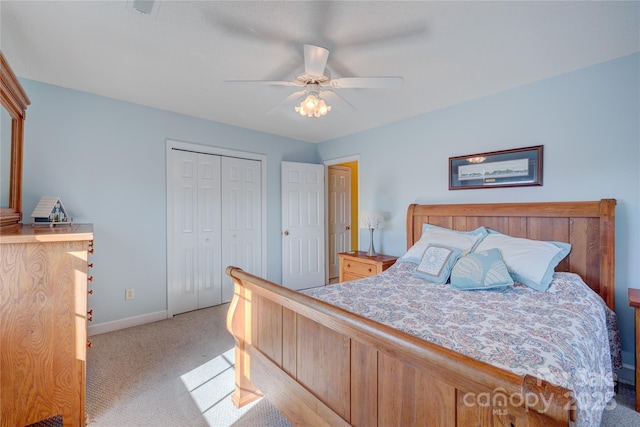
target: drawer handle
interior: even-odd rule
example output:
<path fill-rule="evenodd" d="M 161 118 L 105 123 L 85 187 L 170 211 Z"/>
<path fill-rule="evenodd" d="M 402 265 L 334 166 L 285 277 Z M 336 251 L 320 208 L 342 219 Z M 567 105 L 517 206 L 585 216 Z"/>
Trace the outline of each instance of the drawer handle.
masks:
<path fill-rule="evenodd" d="M 92 315 L 91 317 L 87 317 L 87 321 L 90 322 L 92 322 Z"/>
<path fill-rule="evenodd" d="M 370 272 L 371 274 L 372 270 L 371 267 L 370 269 L 369 267 L 368 272 Z"/>
<path fill-rule="evenodd" d="M 88 250 L 89 255 L 90 254 L 94 254 L 94 249 L 92 248 Z"/>
<path fill-rule="evenodd" d="M 93 268 L 93 263 L 89 263 L 88 266 L 88 268 Z"/>
<path fill-rule="evenodd" d="M 88 276 L 87 279 L 88 282 L 92 282 L 93 280 L 93 276 Z"/>
<path fill-rule="evenodd" d="M 90 295 L 93 295 L 93 289 L 90 289 L 86 292 Z"/>
<path fill-rule="evenodd" d="M 87 341 L 87 346 L 88 348 L 92 348 L 92 343 L 91 341 Z"/>
<path fill-rule="evenodd" d="M 350 268 L 351 267 L 350 263 L 347 263 L 347 267 Z"/>

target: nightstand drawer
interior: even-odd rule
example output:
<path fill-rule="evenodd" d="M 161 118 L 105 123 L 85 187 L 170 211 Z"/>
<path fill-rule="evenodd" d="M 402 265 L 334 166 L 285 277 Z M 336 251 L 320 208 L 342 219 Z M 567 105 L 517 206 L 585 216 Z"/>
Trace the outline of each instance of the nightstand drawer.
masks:
<path fill-rule="evenodd" d="M 357 280 L 358 280 L 363 278 L 367 276 L 364 276 L 354 274 L 350 274 L 350 273 L 345 272 L 343 273 L 342 282 Z"/>
<path fill-rule="evenodd" d="M 376 266 L 374 265 L 360 262 L 349 259 L 344 261 L 344 270 L 345 274 L 350 273 L 362 276 L 368 276 L 376 274 Z"/>
<path fill-rule="evenodd" d="M 341 282 L 361 279 L 381 273 L 395 263 L 397 257 L 379 254 L 374 256 L 368 256 L 366 252 L 358 251 L 352 252 L 338 253 L 340 266 L 339 281 Z"/>

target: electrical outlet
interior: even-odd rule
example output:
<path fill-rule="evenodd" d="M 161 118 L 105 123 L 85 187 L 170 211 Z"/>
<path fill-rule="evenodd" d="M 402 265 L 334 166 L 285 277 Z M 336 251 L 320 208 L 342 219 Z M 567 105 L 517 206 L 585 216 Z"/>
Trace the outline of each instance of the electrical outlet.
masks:
<path fill-rule="evenodd" d="M 134 298 L 134 290 L 133 288 L 129 288 L 125 290 L 125 300 L 133 300 Z"/>

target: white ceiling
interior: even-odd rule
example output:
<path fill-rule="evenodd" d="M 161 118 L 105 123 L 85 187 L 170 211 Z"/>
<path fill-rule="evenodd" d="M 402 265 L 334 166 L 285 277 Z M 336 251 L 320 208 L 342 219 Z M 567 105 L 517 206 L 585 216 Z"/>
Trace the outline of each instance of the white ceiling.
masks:
<path fill-rule="evenodd" d="M 127 1 L 22 1 L 0 0 L 1 33 L 0 46 L 18 76 L 197 117 L 310 142 L 320 142 L 372 128 L 640 51 L 640 2 L 554 1 L 531 2 L 435 1 L 346 2 L 310 1 L 281 2 L 263 1 L 161 1 L 156 14 L 144 15 L 134 12 Z M 323 118 L 305 118 L 294 112 L 292 104 L 269 114 L 270 110 L 297 88 L 231 84 L 223 81 L 235 79 L 292 80 L 303 68 L 303 46 L 306 42 L 330 49 L 327 67 L 333 77 L 370 76 L 403 76 L 405 81 L 402 89 L 341 89 L 338 93 L 357 108 L 353 111 L 346 103 L 334 102 L 332 111 Z"/>

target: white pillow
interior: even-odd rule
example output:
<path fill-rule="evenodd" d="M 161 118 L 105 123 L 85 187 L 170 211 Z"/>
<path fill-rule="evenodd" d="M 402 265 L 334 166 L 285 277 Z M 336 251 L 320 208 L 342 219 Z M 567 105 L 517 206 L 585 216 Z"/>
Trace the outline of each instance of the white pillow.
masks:
<path fill-rule="evenodd" d="M 538 291 L 546 291 L 552 280 L 555 267 L 567 256 L 572 246 L 567 243 L 548 241 L 541 241 L 514 237 L 496 232 L 491 230 L 488 235 L 477 245 L 473 252 L 486 251 L 495 248 L 499 249 L 508 270 L 515 281 L 522 283 Z"/>
<path fill-rule="evenodd" d="M 463 250 L 461 256 L 471 252 L 481 239 L 488 234 L 484 227 L 480 227 L 472 231 L 464 232 L 436 226 L 429 224 L 423 224 L 423 230 L 421 238 L 398 260 L 401 262 L 409 262 L 417 264 L 421 261 L 423 255 L 428 245 L 439 245 Z"/>

